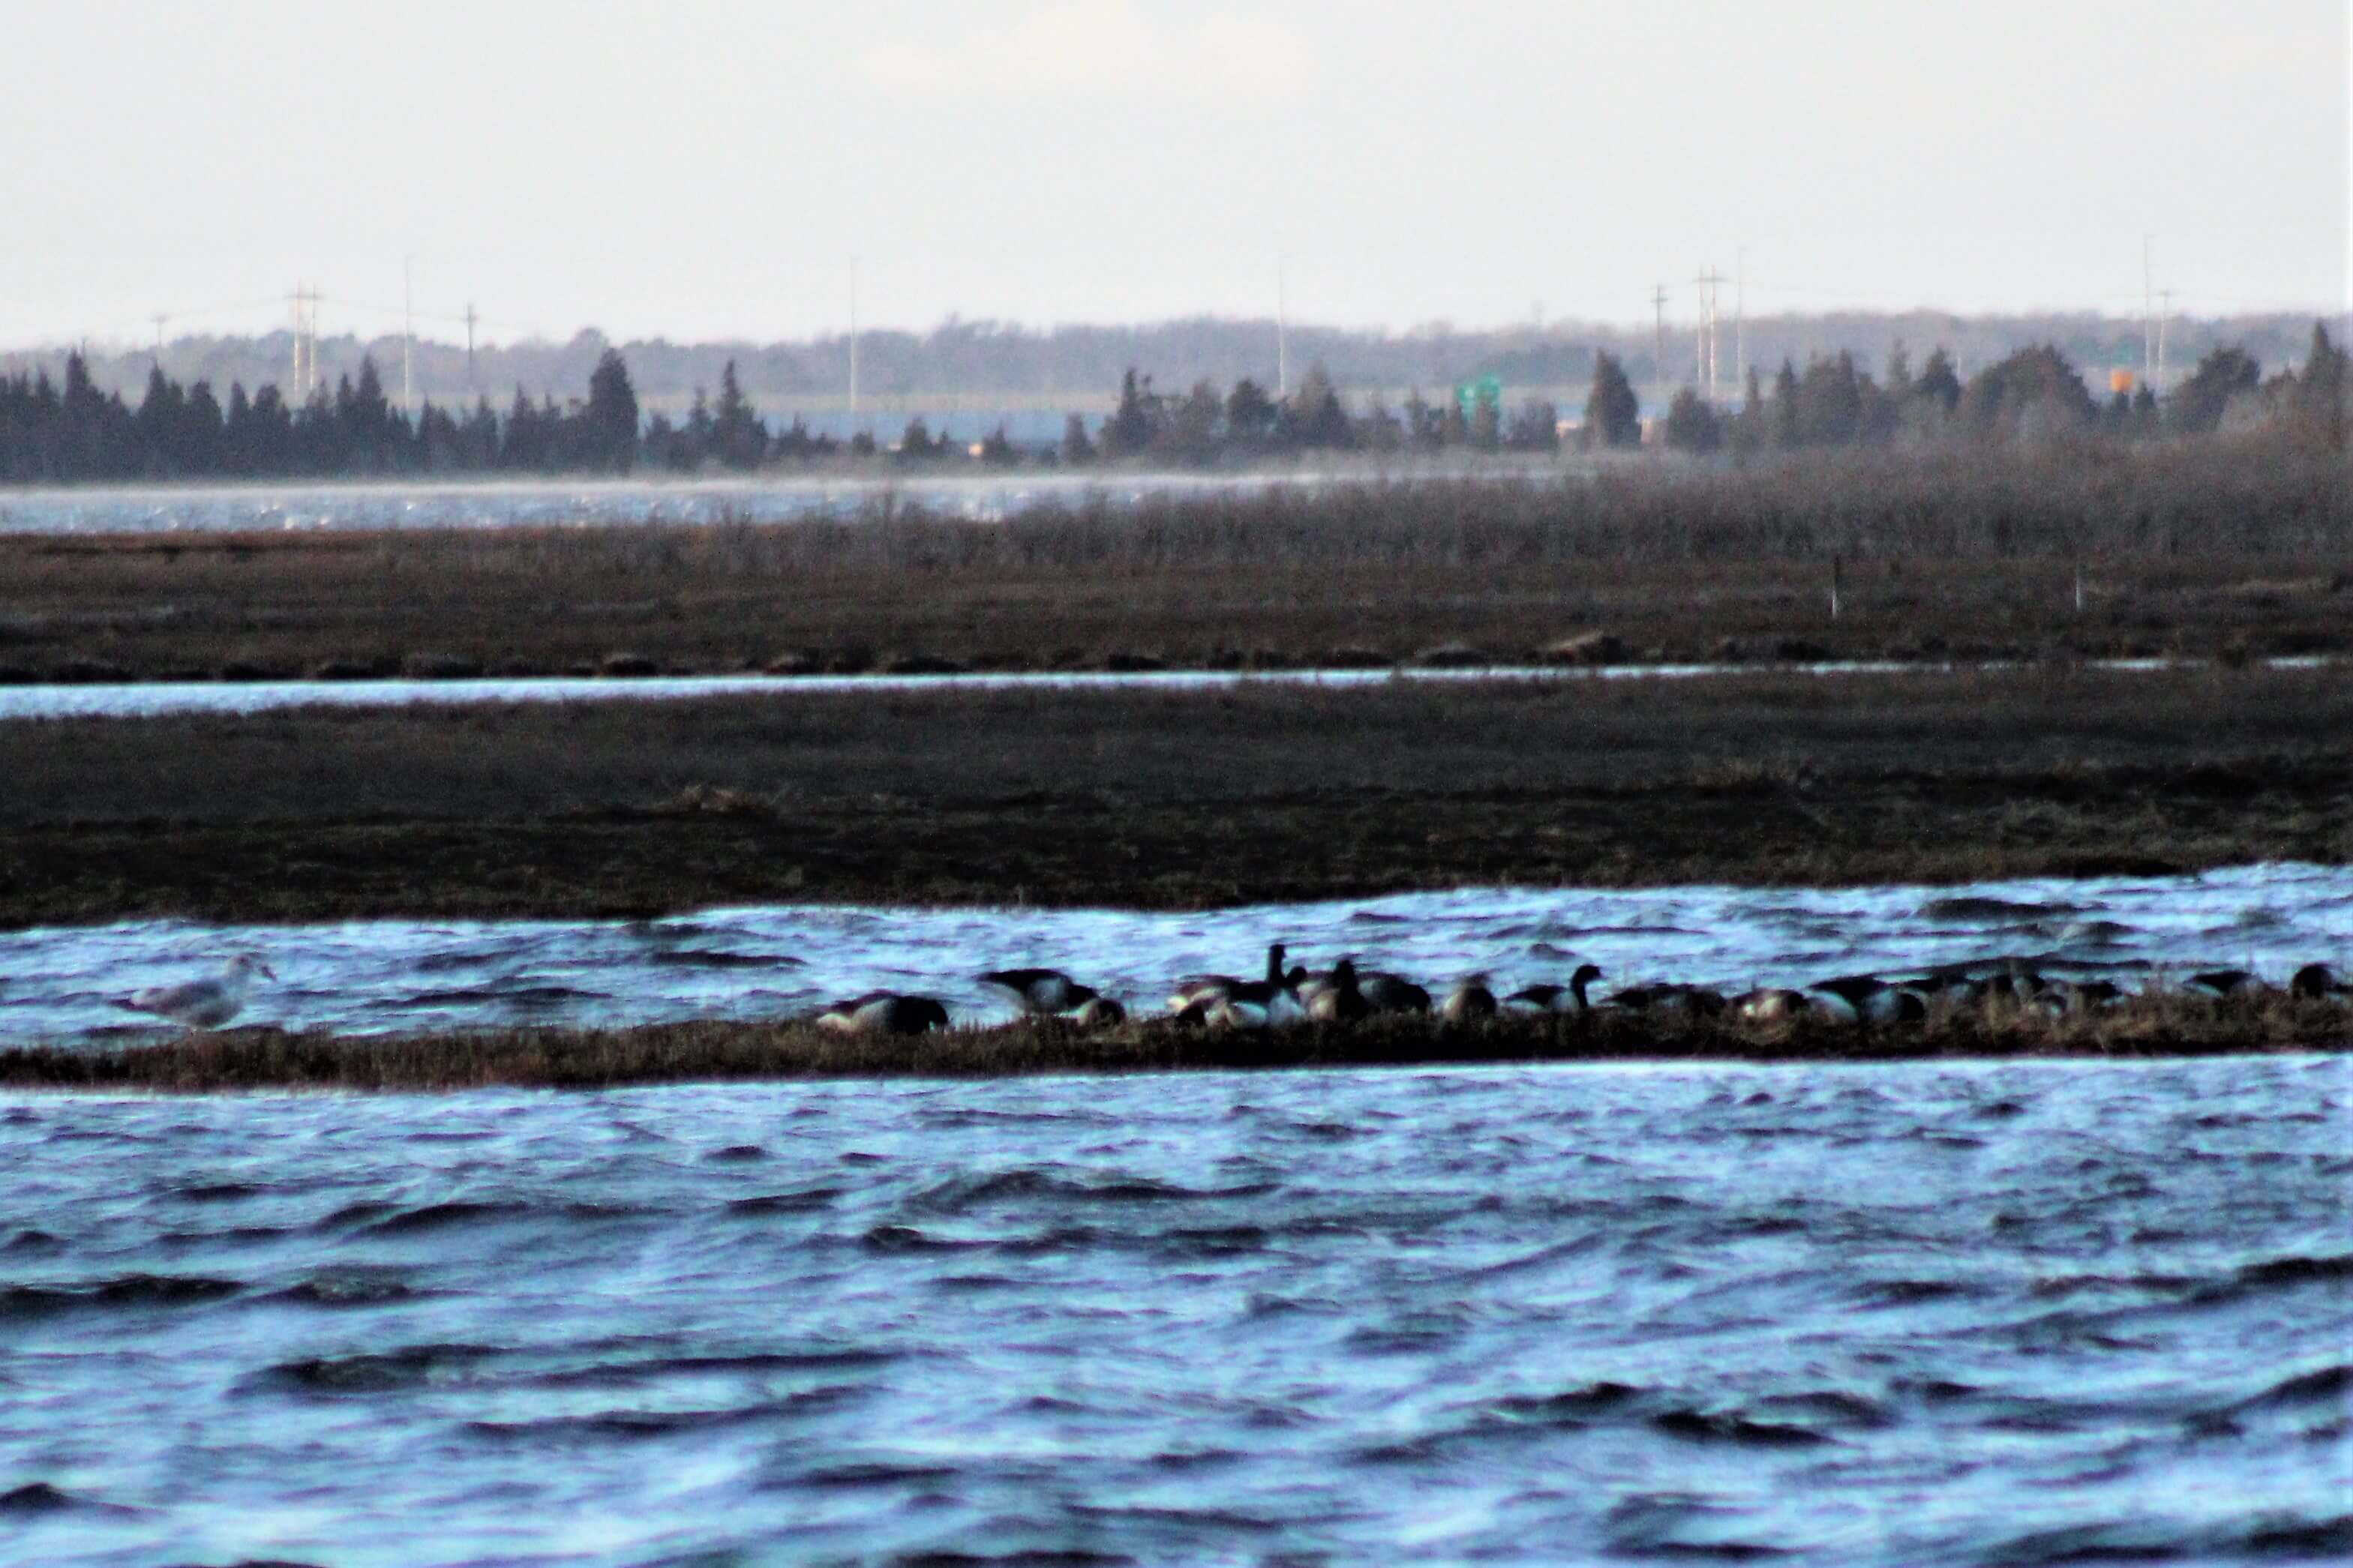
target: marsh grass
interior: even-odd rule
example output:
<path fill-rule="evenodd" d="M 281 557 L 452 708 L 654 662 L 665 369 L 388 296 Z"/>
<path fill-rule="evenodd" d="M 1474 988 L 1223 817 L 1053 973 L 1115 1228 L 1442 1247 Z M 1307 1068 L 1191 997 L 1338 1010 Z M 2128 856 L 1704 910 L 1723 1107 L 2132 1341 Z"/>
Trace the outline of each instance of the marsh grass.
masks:
<path fill-rule="evenodd" d="M 1869 1029 L 1811 1020 L 1754 1027 L 1722 1019 L 1653 1018 L 1603 1010 L 1584 1016 L 1505 1017 L 1462 1027 L 1427 1018 L 1385 1018 L 1353 1026 L 1318 1026 L 1263 1037 L 1207 1032 L 1154 1019 L 1092 1035 L 1057 1024 L 1018 1024 L 904 1037 L 844 1036 L 804 1022 L 690 1022 L 601 1030 L 536 1029 L 357 1038 L 255 1029 L 190 1037 L 167 1045 L 95 1052 L 42 1047 L 0 1051 L 0 1087 L 186 1093 L 258 1090 L 451 1091 L 495 1086 L 584 1090 L 648 1083 L 752 1079 L 1020 1077 L 1029 1075 L 1627 1060 L 1860 1061 L 1978 1058 L 2151 1058 L 2353 1048 L 2353 1010 L 2340 1004 L 2265 996 L 2225 1005 L 2148 992 L 2096 1013 L 2053 1017 L 2034 1009 L 1964 1010 L 1914 1025 Z"/>
<path fill-rule="evenodd" d="M 998 523 L 947 520 L 892 499 L 851 521 L 249 535 L 0 536 L 0 677 L 17 679 L 609 672 L 617 656 L 661 671 L 860 670 L 927 662 L 987 668 L 1404 663 L 1446 647 L 1457 660 L 1521 662 L 1578 633 L 1607 631 L 1636 659 L 2195 654 L 2298 654 L 2353 648 L 2353 507 L 2338 458 L 2283 447 L 2196 442 L 2151 449 L 1828 456 L 1745 472 L 1638 468 L 1539 483 L 1416 481 L 1155 494 L 1135 504 L 1049 502 Z M 1827 591 L 1840 562 L 1841 613 L 1832 620 Z"/>

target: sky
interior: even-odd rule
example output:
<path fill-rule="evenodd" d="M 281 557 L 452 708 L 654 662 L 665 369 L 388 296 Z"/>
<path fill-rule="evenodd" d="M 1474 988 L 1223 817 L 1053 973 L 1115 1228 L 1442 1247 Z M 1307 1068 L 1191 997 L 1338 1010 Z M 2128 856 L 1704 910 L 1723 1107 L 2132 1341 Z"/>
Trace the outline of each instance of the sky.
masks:
<path fill-rule="evenodd" d="M 1393 329 L 1553 320 L 1650 321 L 1655 288 L 1688 320 L 1704 269 L 1737 277 L 1749 311 L 2140 310 L 2145 269 L 2189 314 L 2348 308 L 2348 68 L 2347 0 L 1858 0 L 1252 4 L 1246 0 L 860 0 L 860 4 L 418 0 L 386 5 L 11 0 L 1 42 L 0 346 L 148 339 L 161 312 L 170 335 L 278 327 L 298 281 L 321 290 L 323 331 L 395 332 L 406 298 L 422 336 L 460 341 L 470 301 L 485 337 L 803 338 L 861 325 L 924 329 L 952 315 L 1040 326 L 1219 314 Z"/>

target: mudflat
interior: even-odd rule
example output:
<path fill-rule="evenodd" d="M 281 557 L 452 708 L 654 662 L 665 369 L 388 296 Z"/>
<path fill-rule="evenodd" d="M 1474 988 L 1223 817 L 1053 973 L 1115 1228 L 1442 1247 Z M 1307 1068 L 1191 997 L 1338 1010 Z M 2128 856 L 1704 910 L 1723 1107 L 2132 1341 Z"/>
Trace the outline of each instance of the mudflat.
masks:
<path fill-rule="evenodd" d="M 1251 682 L 1218 689 L 806 692 L 677 701 L 337 710 L 0 724 L 0 927 L 160 915 L 256 922 L 406 914 L 575 917 L 657 914 L 727 902 L 828 901 L 1202 907 L 1469 885 L 1944 882 L 2033 875 L 2173 872 L 2274 858 L 2341 863 L 2353 856 L 2353 685 L 2339 668 L 2208 668 L 2125 673 L 2060 662 L 2004 670 L 1825 676 L 1782 670 L 1692 679 L 1380 682 L 1345 689 Z"/>

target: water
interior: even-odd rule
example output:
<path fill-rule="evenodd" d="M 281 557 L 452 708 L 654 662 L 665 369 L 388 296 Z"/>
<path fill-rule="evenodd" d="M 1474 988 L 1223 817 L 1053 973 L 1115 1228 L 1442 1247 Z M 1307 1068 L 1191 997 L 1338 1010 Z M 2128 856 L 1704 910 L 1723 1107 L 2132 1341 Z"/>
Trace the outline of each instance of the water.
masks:
<path fill-rule="evenodd" d="M 2054 974 L 2108 973 L 2124 982 L 2223 965 L 2251 967 L 2280 983 L 2305 962 L 2353 964 L 2353 868 L 2286 864 L 2232 868 L 2187 878 L 2008 880 L 1957 889 L 1901 885 L 1828 889 L 1695 886 L 1630 890 L 1488 889 L 1182 913 L 1081 910 L 784 907 L 717 910 L 647 921 L 367 921 L 295 927 L 220 927 L 162 921 L 0 933 L 0 1042 L 97 1046 L 170 1037 L 173 1027 L 114 1005 L 129 991 L 212 972 L 231 951 L 262 955 L 280 978 L 259 984 L 246 1021 L 358 1033 L 530 1024 L 606 1025 L 700 1016 L 743 1017 L 810 1015 L 838 998 L 883 987 L 936 994 L 958 1023 L 1002 1022 L 1012 1007 L 973 978 L 988 969 L 1044 964 L 1063 968 L 1145 1010 L 1157 1011 L 1174 979 L 1198 972 L 1257 973 L 1269 942 L 1286 941 L 1297 960 L 1322 965 L 1344 954 L 1436 983 L 1482 971 L 1502 989 L 1565 978 L 1579 961 L 1601 964 L 1606 987 L 1666 977 L 1732 989 L 2023 955 Z"/>
<path fill-rule="evenodd" d="M 1201 689 L 1252 683 L 1361 687 L 1396 680 L 1442 681 L 1682 679 L 1757 672 L 1754 666 L 1720 664 L 1573 667 L 1398 668 L 1233 671 L 1107 671 L 815 676 L 719 675 L 636 678 L 498 678 L 459 679 L 307 680 L 237 682 L 186 681 L 0 685 L 0 721 L 79 717 L 150 717 L 181 713 L 242 714 L 301 707 L 383 707 L 549 701 L 675 700 L 733 695 L 794 696 L 813 693 L 918 691 Z M 1894 661 L 1772 666 L 1776 672 L 1887 674 L 1954 668 Z M 2164 660 L 2134 662 L 2163 668 Z"/>
<path fill-rule="evenodd" d="M 1408 462 L 1396 470 L 1300 468 L 1240 474 L 1047 472 L 1008 474 L 763 476 L 713 479 L 347 483 L 261 482 L 246 484 L 0 489 L 0 533 L 227 531 L 637 523 L 773 522 L 868 516 L 887 506 L 917 506 L 932 516 L 996 521 L 1042 504 L 1132 506 L 1148 497 L 1403 479 L 1525 483 L 1559 478 L 1557 465 L 1458 467 Z"/>
<path fill-rule="evenodd" d="M 2353 1249 L 2345 1223 L 2353 1065 L 2343 1056 L 2158 1063 L 1504 1068 L 669 1088 L 571 1096 L 0 1098 L 0 1549 L 13 1562 L 651 1563 L 959 1561 L 1265 1562 L 1788 1560 L 1867 1564 L 2342 1561 L 2353 1549 Z"/>
<path fill-rule="evenodd" d="M 137 718 L 183 714 L 247 714 L 288 709 L 687 700 L 735 695 L 790 697 L 816 693 L 949 692 L 1046 689 L 1074 691 L 1124 689 L 1195 690 L 1249 684 L 1301 684 L 1339 689 L 1400 681 L 1688 679 L 1747 675 L 1927 675 L 2012 668 L 2001 663 L 1962 665 L 1913 661 L 1843 661 L 1768 666 L 1719 663 L 1445 668 L 1317 668 L 1238 671 L 1090 671 L 823 676 L 712 675 L 635 678 L 543 677 L 428 679 L 91 682 L 0 684 L 0 721 L 97 717 Z M 2132 673 L 2183 668 L 2184 661 L 2137 658 L 2089 661 L 2089 668 Z M 2261 661 L 2273 669 L 2317 668 L 2336 661 L 2323 657 L 2299 656 Z"/>

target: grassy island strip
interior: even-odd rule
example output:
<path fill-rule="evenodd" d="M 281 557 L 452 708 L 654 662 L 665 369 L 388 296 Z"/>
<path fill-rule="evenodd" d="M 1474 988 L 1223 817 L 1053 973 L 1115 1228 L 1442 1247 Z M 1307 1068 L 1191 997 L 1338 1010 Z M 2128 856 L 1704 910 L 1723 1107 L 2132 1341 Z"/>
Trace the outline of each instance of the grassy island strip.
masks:
<path fill-rule="evenodd" d="M 961 1078 L 1049 1074 L 1607 1060 L 1841 1061 L 2007 1058 L 2154 1058 L 2353 1049 L 2353 1007 L 2275 995 L 2227 1004 L 2148 994 L 2094 1013 L 2054 1017 L 2033 1010 L 1960 1011 L 1919 1024 L 1862 1027 L 1804 1019 L 1768 1025 L 1598 1010 L 1586 1016 L 1504 1016 L 1468 1025 L 1403 1016 L 1256 1035 L 1222 1033 L 1152 1019 L 1092 1034 L 1052 1021 L 899 1037 L 840 1034 L 804 1021 L 696 1021 L 597 1030 L 537 1029 L 361 1037 L 252 1029 L 188 1037 L 169 1044 L 103 1051 L 37 1047 L 0 1051 L 0 1088 L 185 1093 L 280 1089 L 439 1091 L 497 1086 L 583 1089 L 665 1082 L 846 1078 Z"/>

